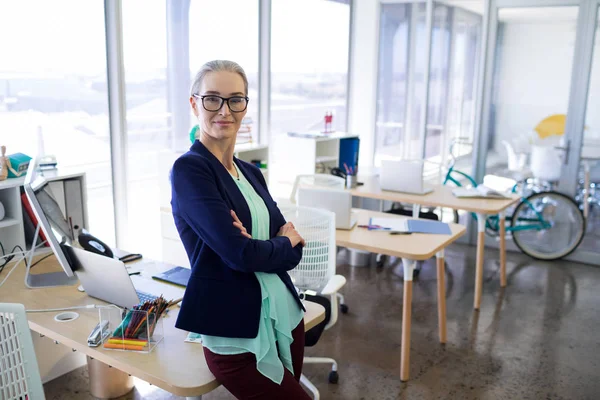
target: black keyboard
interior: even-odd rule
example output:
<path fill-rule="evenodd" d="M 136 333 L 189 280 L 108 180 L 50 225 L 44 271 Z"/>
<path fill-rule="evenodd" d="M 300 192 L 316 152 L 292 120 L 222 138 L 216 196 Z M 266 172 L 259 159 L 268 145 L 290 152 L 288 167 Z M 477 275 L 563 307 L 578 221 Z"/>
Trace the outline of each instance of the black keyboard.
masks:
<path fill-rule="evenodd" d="M 147 301 L 153 301 L 157 299 L 159 297 L 148 293 L 137 290 L 136 291 L 136 292 L 139 298 L 141 304 Z"/>

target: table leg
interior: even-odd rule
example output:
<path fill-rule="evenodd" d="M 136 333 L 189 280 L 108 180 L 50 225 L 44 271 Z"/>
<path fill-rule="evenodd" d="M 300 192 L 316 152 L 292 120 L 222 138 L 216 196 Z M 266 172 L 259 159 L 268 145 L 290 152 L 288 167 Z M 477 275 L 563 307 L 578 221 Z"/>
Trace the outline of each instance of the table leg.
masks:
<path fill-rule="evenodd" d="M 447 338 L 446 321 L 446 304 L 445 281 L 445 271 L 444 250 L 440 250 L 436 255 L 437 261 L 437 275 L 438 297 L 438 317 L 439 337 L 440 343 L 446 343 Z"/>
<path fill-rule="evenodd" d="M 202 395 L 199 396 L 187 397 L 186 396 L 186 400 L 202 400 Z"/>
<path fill-rule="evenodd" d="M 412 209 L 413 214 L 413 218 L 419 218 L 420 209 L 420 205 L 418 204 L 413 204 Z"/>
<path fill-rule="evenodd" d="M 501 287 L 506 287 L 506 235 L 505 216 L 505 212 L 503 211 L 498 214 L 500 226 L 499 224 L 500 244 L 500 281 Z"/>
<path fill-rule="evenodd" d="M 401 381 L 408 381 L 409 377 L 410 340 L 411 320 L 412 287 L 412 281 L 413 273 L 416 262 L 413 260 L 403 259 L 404 275 L 404 288 L 403 305 L 402 328 L 401 351 L 401 368 L 400 377 Z"/>
<path fill-rule="evenodd" d="M 479 310 L 481 301 L 482 290 L 483 274 L 483 259 L 485 240 L 485 221 L 486 215 L 478 212 L 477 217 L 478 232 L 477 249 L 476 272 L 475 286 L 474 307 L 477 310 Z"/>
<path fill-rule="evenodd" d="M 133 377 L 126 373 L 108 365 L 91 357 L 87 356 L 87 361 L 89 378 L 90 394 L 95 397 L 105 399 L 120 397 L 132 391 L 134 387 Z"/>
<path fill-rule="evenodd" d="M 589 212 L 589 202 L 588 204 L 589 198 L 590 176 L 590 166 L 588 162 L 584 162 L 583 164 L 584 168 L 584 203 L 583 214 L 585 219 L 586 218 L 587 219 Z"/>

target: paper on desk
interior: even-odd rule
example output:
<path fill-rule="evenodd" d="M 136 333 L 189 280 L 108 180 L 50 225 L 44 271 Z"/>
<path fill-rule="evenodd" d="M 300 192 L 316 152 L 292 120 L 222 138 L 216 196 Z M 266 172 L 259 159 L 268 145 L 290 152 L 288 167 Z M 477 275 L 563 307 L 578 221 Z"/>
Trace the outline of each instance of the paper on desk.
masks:
<path fill-rule="evenodd" d="M 408 228 L 407 219 L 399 218 L 386 218 L 376 217 L 370 219 L 369 226 L 377 226 L 380 228 L 369 228 L 369 230 L 383 230 L 393 232 L 407 232 Z"/>
<path fill-rule="evenodd" d="M 369 228 L 372 230 L 384 230 L 388 232 L 407 232 L 433 234 L 442 234 L 449 235 L 452 233 L 449 224 L 437 221 L 417 219 L 385 218 L 371 218 L 370 225 L 374 226 L 378 226 L 381 228 Z"/>
<path fill-rule="evenodd" d="M 184 341 L 185 342 L 197 343 L 201 344 L 202 342 L 201 335 L 196 333 L 190 332 Z"/>

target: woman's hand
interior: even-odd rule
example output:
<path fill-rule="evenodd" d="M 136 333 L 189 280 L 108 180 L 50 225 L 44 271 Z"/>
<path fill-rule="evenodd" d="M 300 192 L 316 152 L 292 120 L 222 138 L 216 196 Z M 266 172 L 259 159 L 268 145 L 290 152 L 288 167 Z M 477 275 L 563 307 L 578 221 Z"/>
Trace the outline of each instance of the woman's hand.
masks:
<path fill-rule="evenodd" d="M 242 235 L 252 240 L 252 236 L 248 233 L 246 229 L 233 210 L 231 210 L 231 217 L 232 215 L 234 221 L 233 224 L 236 228 L 240 229 Z"/>
<path fill-rule="evenodd" d="M 278 232 L 277 236 L 285 236 L 290 240 L 292 247 L 296 247 L 299 243 L 300 244 L 305 247 L 305 241 L 296 230 L 292 222 L 288 222 L 282 226 Z"/>

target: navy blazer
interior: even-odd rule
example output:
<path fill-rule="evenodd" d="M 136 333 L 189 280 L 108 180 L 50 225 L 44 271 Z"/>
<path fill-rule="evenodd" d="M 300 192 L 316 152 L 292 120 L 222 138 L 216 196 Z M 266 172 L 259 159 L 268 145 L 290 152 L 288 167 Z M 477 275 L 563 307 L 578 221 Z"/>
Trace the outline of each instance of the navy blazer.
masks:
<path fill-rule="evenodd" d="M 269 193 L 263 175 L 257 167 L 235 158 L 234 162 L 264 201 L 270 216 L 270 240 L 247 239 L 234 225 L 230 210 L 234 210 L 250 235 L 252 224 L 250 210 L 243 195 L 225 167 L 202 143 L 196 140 L 189 151 L 178 158 L 174 163 L 171 174 L 172 198 L 171 203 L 175 223 L 191 264 L 191 274 L 176 323 L 177 328 L 197 333 L 224 337 L 253 338 L 257 336 L 262 299 L 260 285 L 254 273 L 259 272 L 277 273 L 302 308 L 302 304 L 287 272 L 299 264 L 302 254 L 302 245 L 293 248 L 288 237 L 276 236 L 280 228 L 286 221 Z"/>

